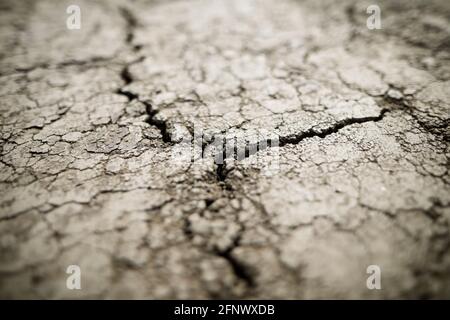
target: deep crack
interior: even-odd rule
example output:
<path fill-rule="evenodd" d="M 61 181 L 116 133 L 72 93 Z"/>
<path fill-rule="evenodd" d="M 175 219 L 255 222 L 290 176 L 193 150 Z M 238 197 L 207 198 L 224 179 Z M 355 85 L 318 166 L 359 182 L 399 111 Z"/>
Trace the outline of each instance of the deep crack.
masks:
<path fill-rule="evenodd" d="M 132 46 L 133 51 L 137 51 L 141 50 L 139 45 L 135 45 L 133 44 L 134 36 L 134 31 L 138 26 L 139 24 L 137 19 L 133 13 L 127 8 L 123 7 L 122 6 L 119 10 L 126 23 L 126 38 L 125 40 L 127 44 Z"/>
<path fill-rule="evenodd" d="M 143 104 L 148 115 L 147 123 L 157 128 L 161 134 L 163 142 L 167 143 L 171 143 L 171 137 L 168 131 L 166 122 L 155 118 L 158 112 L 159 111 L 154 110 L 152 105 L 150 102 L 139 99 L 139 95 L 123 88 L 132 83 L 134 79 L 130 71 L 130 68 L 133 64 L 141 62 L 145 59 L 145 56 L 141 56 L 124 67 L 120 73 L 120 76 L 124 83 L 124 86 L 118 89 L 115 93 L 125 96 L 129 102 L 136 100 Z M 133 45 L 134 35 L 134 30 L 139 26 L 138 20 L 130 10 L 124 7 L 120 7 L 120 12 L 126 22 L 127 28 L 126 44 L 132 47 L 133 52 L 137 52 L 142 48 L 138 45 Z"/>
<path fill-rule="evenodd" d="M 218 153 L 215 154 L 216 172 L 217 180 L 221 182 L 226 180 L 228 172 L 224 161 L 232 155 L 234 159 L 239 161 L 250 157 L 258 152 L 274 146 L 278 147 L 282 147 L 289 144 L 298 144 L 304 140 L 304 139 L 318 137 L 322 139 L 337 132 L 346 127 L 355 124 L 360 124 L 370 122 L 377 122 L 382 120 L 384 116 L 390 110 L 386 109 L 382 109 L 379 115 L 375 116 L 358 118 L 351 118 L 342 120 L 327 128 L 320 130 L 313 128 L 301 133 L 283 137 L 280 137 L 278 141 L 271 139 L 262 140 L 254 144 L 248 144 L 244 147 L 240 149 L 237 149 L 236 144 L 228 144 L 224 141 Z M 231 148 L 235 151 L 231 153 L 227 152 L 227 148 Z"/>

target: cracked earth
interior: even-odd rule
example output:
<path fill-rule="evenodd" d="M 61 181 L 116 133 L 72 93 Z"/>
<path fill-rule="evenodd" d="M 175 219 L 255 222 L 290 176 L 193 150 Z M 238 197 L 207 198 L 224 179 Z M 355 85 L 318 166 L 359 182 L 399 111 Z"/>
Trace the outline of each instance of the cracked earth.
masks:
<path fill-rule="evenodd" d="M 81 7 L 81 30 L 66 29 L 66 8 L 74 1 L 10 1 L 0 1 L 0 140 L 0 298 L 264 298 L 450 298 L 450 182 L 449 167 L 450 69 L 450 3 L 446 1 L 380 1 L 382 30 L 366 29 L 368 1 L 222 1 L 75 1 Z M 215 152 L 208 141 L 200 143 L 202 158 L 195 161 L 173 161 L 173 153 L 184 137 L 192 135 L 194 122 L 211 135 L 242 136 L 245 141 L 240 157 L 227 157 L 221 165 L 214 162 Z M 255 130 L 264 129 L 279 137 L 279 146 L 249 153 Z M 75 264 L 82 268 L 82 290 L 66 289 L 66 267 Z M 382 290 L 367 290 L 368 265 L 380 265 Z M 264 174 L 264 166 L 276 159 L 280 165 L 276 174 Z"/>

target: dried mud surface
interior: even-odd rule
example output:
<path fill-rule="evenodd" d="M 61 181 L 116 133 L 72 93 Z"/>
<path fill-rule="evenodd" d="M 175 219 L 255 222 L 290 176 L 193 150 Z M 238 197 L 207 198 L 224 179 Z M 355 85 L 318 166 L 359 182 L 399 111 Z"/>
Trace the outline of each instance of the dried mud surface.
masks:
<path fill-rule="evenodd" d="M 450 298 L 450 177 L 449 173 L 450 63 L 450 1 L 381 1 L 382 30 L 366 29 L 368 1 L 204 1 L 77 1 L 82 13 L 82 29 L 66 30 L 66 9 L 70 1 L 1 1 L 0 6 L 0 191 L 0 298 L 183 298 L 297 298 Z M 193 122 L 207 132 L 243 136 L 251 141 L 254 131 L 263 128 L 279 136 L 281 145 L 235 159 L 231 157 L 218 165 L 208 144 L 202 145 L 204 157 L 197 161 L 174 161 L 173 154 L 183 137 L 193 133 Z M 66 267 L 75 263 L 82 269 L 82 290 L 66 289 Z M 366 289 L 366 267 L 375 263 L 382 269 L 382 290 Z M 272 175 L 263 173 L 267 164 L 277 160 L 280 169 Z"/>

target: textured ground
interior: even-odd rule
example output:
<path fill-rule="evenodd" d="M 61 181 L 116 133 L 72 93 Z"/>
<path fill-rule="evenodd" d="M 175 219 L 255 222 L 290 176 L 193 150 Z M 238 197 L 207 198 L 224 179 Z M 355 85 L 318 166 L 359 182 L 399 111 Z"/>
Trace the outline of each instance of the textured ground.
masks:
<path fill-rule="evenodd" d="M 450 1 L 380 1 L 383 30 L 366 29 L 367 6 L 376 2 L 352 1 L 147 1 L 0 1 L 0 154 L 0 298 L 450 298 L 450 131 Z M 255 130 L 263 128 L 280 137 L 279 146 L 216 165 L 210 143 L 201 143 L 203 159 L 177 161 L 172 155 L 183 139 L 192 135 L 194 123 L 210 134 L 241 135 L 251 142 Z M 82 269 L 82 290 L 66 290 L 66 268 L 73 263 Z M 382 290 L 366 289 L 366 268 L 373 263 L 382 269 Z M 81 30 L 66 30 L 66 6 L 77 3 L 81 9 Z M 279 160 L 278 172 L 267 174 L 267 164 Z"/>

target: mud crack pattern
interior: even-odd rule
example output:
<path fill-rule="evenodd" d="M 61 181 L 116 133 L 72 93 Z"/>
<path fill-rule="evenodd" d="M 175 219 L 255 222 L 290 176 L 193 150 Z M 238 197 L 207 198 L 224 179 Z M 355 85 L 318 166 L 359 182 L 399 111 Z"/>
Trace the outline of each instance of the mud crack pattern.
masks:
<path fill-rule="evenodd" d="M 450 63 L 450 6 L 448 1 L 380 1 L 383 30 L 366 29 L 368 1 L 221 0 L 167 1 L 76 1 L 82 10 L 81 30 L 66 30 L 66 1 L 1 1 L 0 6 L 0 140 L 0 298 L 450 298 L 450 177 L 449 173 Z M 209 143 L 201 144 L 203 158 L 198 161 L 173 162 L 173 152 L 184 134 L 192 133 L 194 123 L 210 133 L 245 137 L 243 157 L 230 157 L 217 166 Z M 248 153 L 248 146 L 255 142 L 253 133 L 261 127 L 280 137 L 279 147 Z M 66 267 L 75 263 L 82 269 L 82 290 L 66 290 Z M 382 290 L 366 289 L 367 265 L 380 265 L 382 272 Z M 280 171 L 272 175 L 262 174 L 264 164 L 274 161 L 275 148 Z"/>

